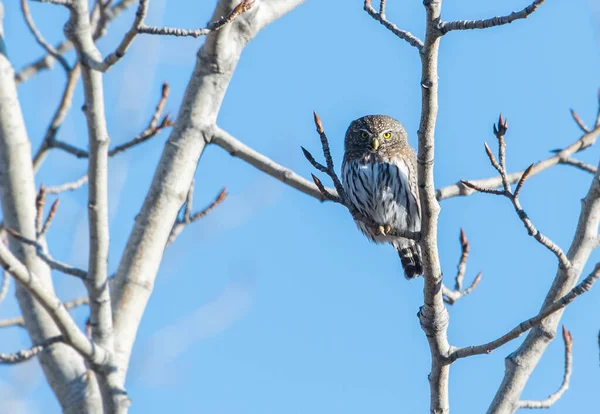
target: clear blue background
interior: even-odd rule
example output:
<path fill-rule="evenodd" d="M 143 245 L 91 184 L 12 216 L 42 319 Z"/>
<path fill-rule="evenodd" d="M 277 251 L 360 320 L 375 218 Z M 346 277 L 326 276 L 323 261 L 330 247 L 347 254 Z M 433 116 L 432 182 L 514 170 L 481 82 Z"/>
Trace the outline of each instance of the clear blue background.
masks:
<path fill-rule="evenodd" d="M 429 346 L 415 316 L 422 301 L 422 280 L 405 281 L 397 255 L 389 247 L 372 245 L 357 231 L 347 211 L 331 203 L 323 204 L 261 173 L 217 147 L 209 147 L 203 156 L 196 175 L 196 210 L 205 207 L 224 185 L 231 195 L 214 213 L 185 230 L 174 246 L 168 247 L 136 342 L 127 384 L 135 413 L 200 412 L 219 414 L 318 413 L 428 413 Z M 386 113 L 403 121 L 415 146 L 420 110 L 420 62 L 416 52 L 362 12 L 362 1 L 310 1 L 264 30 L 245 50 L 223 103 L 218 124 L 255 149 L 307 177 L 313 171 L 300 152 L 301 144 L 320 157 L 319 142 L 312 123 L 312 109 L 321 114 L 339 167 L 344 132 L 350 121 L 365 114 Z M 440 107 L 436 138 L 436 186 L 494 175 L 483 150 L 483 140 L 495 145 L 492 128 L 500 110 L 510 120 L 507 166 L 514 172 L 575 141 L 581 134 L 568 112 L 574 107 L 589 125 L 595 120 L 597 105 L 600 7 L 597 2 L 549 0 L 529 19 L 486 31 L 454 32 L 443 38 L 440 53 Z M 458 347 L 492 340 L 537 312 L 558 267 L 554 256 L 529 237 L 508 201 L 487 194 L 443 201 L 439 228 L 440 256 L 447 283 L 452 285 L 460 252 L 459 229 L 463 226 L 471 243 L 466 285 L 482 270 L 484 277 L 476 291 L 451 308 L 450 342 Z M 139 36 L 125 58 L 105 76 L 108 125 L 113 145 L 128 141 L 147 125 L 165 80 L 172 86 L 166 110 L 176 114 L 203 39 Z M 592 175 L 560 165 L 527 181 L 521 201 L 538 228 L 567 250 Z M 150 182 L 168 133 L 163 133 L 150 142 L 110 161 L 111 271 L 115 269 Z M 574 335 L 574 366 L 570 388 L 549 413 L 593 412 L 600 378 L 597 337 L 600 289 L 596 288 L 568 308 L 563 321 Z M 504 373 L 504 357 L 519 345 L 519 339 L 488 355 L 459 361 L 451 367 L 450 400 L 454 413 L 484 413 Z M 0 413 L 54 413 L 60 410 L 34 361 L 15 367 L 0 367 Z M 86 189 L 61 195 L 61 207 L 48 237 L 53 255 L 81 267 L 87 264 Z M 66 78 L 59 65 L 18 87 L 33 149 L 38 146 L 54 112 Z M 202 27 L 211 15 L 215 2 L 153 0 L 147 24 L 189 28 Z M 43 54 L 25 26 L 17 1 L 5 1 L 5 36 L 11 61 L 17 70 Z M 561 382 L 564 362 L 562 340 L 556 337 L 524 390 L 523 398 L 540 399 L 555 391 Z M 486 1 L 445 1 L 443 15 L 446 20 L 485 18 L 524 8 L 526 0 Z M 86 169 L 85 162 L 53 150 L 36 179 L 52 186 L 79 177 Z M 30 8 L 40 30 L 51 43 L 60 42 L 67 12 L 60 7 L 32 3 Z M 424 29 L 422 1 L 389 1 L 388 17 L 422 38 Z M 79 85 L 72 111 L 57 136 L 62 140 L 87 148 L 85 121 L 81 111 L 82 91 Z M 133 8 L 111 25 L 109 35 L 98 42 L 104 54 L 113 50 L 133 20 Z M 0 332 L 2 353 L 31 344 L 23 330 L 12 328 Z M 56 273 L 56 290 L 65 301 L 85 292 L 77 281 Z M 14 316 L 18 311 L 12 294 L 0 308 L 0 317 Z M 596 165 L 599 151 L 593 147 L 579 157 Z M 88 314 L 85 308 L 73 313 L 81 325 Z M 588 271 L 599 257 L 594 253 Z"/>

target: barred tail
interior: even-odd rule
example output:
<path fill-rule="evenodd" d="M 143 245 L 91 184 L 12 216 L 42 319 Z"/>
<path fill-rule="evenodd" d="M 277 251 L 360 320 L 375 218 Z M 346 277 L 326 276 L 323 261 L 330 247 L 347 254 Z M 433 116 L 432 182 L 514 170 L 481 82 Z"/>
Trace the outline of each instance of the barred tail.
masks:
<path fill-rule="evenodd" d="M 411 279 L 424 273 L 421 257 L 420 247 L 412 240 L 402 238 L 392 242 L 398 253 L 407 279 Z"/>

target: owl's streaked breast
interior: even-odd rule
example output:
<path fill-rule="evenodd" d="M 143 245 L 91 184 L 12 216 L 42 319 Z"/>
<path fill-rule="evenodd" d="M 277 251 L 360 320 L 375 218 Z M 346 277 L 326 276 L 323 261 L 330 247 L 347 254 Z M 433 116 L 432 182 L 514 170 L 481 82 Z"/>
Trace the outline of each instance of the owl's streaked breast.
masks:
<path fill-rule="evenodd" d="M 415 219 L 418 215 L 416 201 L 411 192 L 408 178 L 409 172 L 406 164 L 401 160 L 396 159 L 389 162 L 363 162 L 359 160 L 352 160 L 345 162 L 342 167 L 342 179 L 345 190 L 350 200 L 362 214 L 379 224 L 384 225 L 389 224 L 392 228 L 401 229 L 413 229 L 416 225 Z M 392 237 L 374 234 L 360 222 L 356 222 L 364 234 L 372 240 L 379 243 L 393 241 Z"/>

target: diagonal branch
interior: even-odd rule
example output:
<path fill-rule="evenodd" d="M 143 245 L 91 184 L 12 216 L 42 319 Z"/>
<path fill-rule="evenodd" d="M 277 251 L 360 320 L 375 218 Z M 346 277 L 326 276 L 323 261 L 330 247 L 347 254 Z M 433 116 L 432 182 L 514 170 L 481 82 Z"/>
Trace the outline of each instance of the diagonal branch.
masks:
<path fill-rule="evenodd" d="M 104 12 L 103 17 L 94 28 L 94 41 L 106 35 L 106 25 L 119 16 L 137 1 L 135 0 L 122 0 Z M 50 54 L 48 54 L 20 70 L 15 76 L 15 82 L 18 84 L 26 81 L 41 71 L 52 68 L 56 59 Z M 73 45 L 69 40 L 65 40 L 55 47 L 55 50 L 60 54 L 64 54 L 72 49 Z"/>
<path fill-rule="evenodd" d="M 512 12 L 510 15 L 500 16 L 482 20 L 464 20 L 448 22 L 440 22 L 438 27 L 443 35 L 451 31 L 458 30 L 484 29 L 503 25 L 511 23 L 516 20 L 526 18 L 538 9 L 537 8 L 546 0 L 535 0 L 534 2 L 518 12 Z"/>
<path fill-rule="evenodd" d="M 22 12 L 28 27 L 31 32 L 39 45 L 43 47 L 51 56 L 58 60 L 61 65 L 69 75 L 71 68 L 66 59 L 50 44 L 44 39 L 40 31 L 36 27 L 30 12 L 28 4 L 28 0 L 21 0 L 21 6 Z"/>
<path fill-rule="evenodd" d="M 228 194 L 225 187 L 222 189 L 213 202 L 204 209 L 195 213 L 192 213 L 193 198 L 194 190 L 194 181 L 192 181 L 186 200 L 184 207 L 184 213 L 182 218 L 178 218 L 176 222 L 174 223 L 167 241 L 167 246 L 173 243 L 186 226 L 205 217 L 207 215 L 225 200 Z"/>
<path fill-rule="evenodd" d="M 401 39 L 404 40 L 414 47 L 421 51 L 423 47 L 423 42 L 417 37 L 411 33 L 407 31 L 401 29 L 397 26 L 389 21 L 387 19 L 385 15 L 385 0 L 382 0 L 380 4 L 380 11 L 379 13 L 372 7 L 371 2 L 373 0 L 364 0 L 364 10 L 374 19 L 379 22 L 390 31 L 395 35 Z"/>
<path fill-rule="evenodd" d="M 549 408 L 557 402 L 568 388 L 572 372 L 572 334 L 563 326 L 562 334 L 565 347 L 565 367 L 563 381 L 561 385 L 557 391 L 544 400 L 522 400 L 518 402 L 519 408 L 535 409 L 540 408 Z"/>
<path fill-rule="evenodd" d="M 45 340 L 41 343 L 30 348 L 19 351 L 15 353 L 8 354 L 0 353 L 0 365 L 8 365 L 21 363 L 29 360 L 50 346 L 58 342 L 63 342 L 63 336 L 55 336 Z"/>
<path fill-rule="evenodd" d="M 239 158 L 263 172 L 304 193 L 322 201 L 329 200 L 322 193 L 315 184 L 304 178 L 290 169 L 279 164 L 262 154 L 249 147 L 225 131 L 216 127 L 209 142 L 218 146 L 225 150 L 232 156 Z M 327 188 L 327 193 L 337 196 L 334 189 Z"/>
<path fill-rule="evenodd" d="M 71 182 L 64 183 L 59 185 L 50 187 L 46 187 L 46 194 L 56 194 L 67 191 L 73 191 L 85 185 L 88 181 L 88 176 L 86 172 L 84 175 L 77 179 Z"/>
<path fill-rule="evenodd" d="M 146 26 L 141 21 L 137 28 L 137 33 L 142 33 L 156 35 L 167 35 L 181 37 L 187 37 L 187 36 L 196 38 L 201 36 L 205 36 L 212 32 L 219 30 L 231 22 L 243 13 L 251 9 L 258 0 L 243 0 L 236 6 L 235 6 L 229 14 L 216 21 L 209 23 L 206 28 L 189 30 L 187 29 L 160 27 Z"/>
<path fill-rule="evenodd" d="M 598 263 L 590 275 L 577 285 L 561 298 L 540 311 L 539 314 L 521 323 L 510 331 L 497 339 L 482 345 L 465 347 L 456 349 L 448 356 L 447 363 L 451 363 L 458 359 L 475 355 L 488 354 L 503 345 L 517 338 L 532 328 L 540 323 L 546 318 L 558 311 L 564 308 L 572 302 L 578 297 L 591 289 L 600 276 L 600 263 Z"/>
<path fill-rule="evenodd" d="M 16 326 L 24 328 L 25 324 L 24 320 L 22 316 L 19 316 L 11 318 L 0 320 L 0 328 Z M 77 298 L 64 302 L 63 305 L 67 310 L 89 304 L 89 297 L 85 296 Z"/>
<path fill-rule="evenodd" d="M 0 265 L 28 290 L 42 306 L 46 309 L 59 328 L 66 342 L 91 363 L 95 365 L 103 365 L 110 361 L 110 356 L 105 349 L 94 344 L 88 340 L 71 317 L 61 301 L 53 294 L 47 291 L 45 287 L 39 280 L 37 276 L 29 271 L 8 249 L 4 243 L 0 243 Z"/>
<path fill-rule="evenodd" d="M 88 273 L 81 269 L 73 267 L 57 260 L 53 259 L 51 255 L 47 253 L 42 245 L 36 241 L 24 237 L 17 232 L 11 229 L 5 229 L 9 234 L 18 240 L 28 245 L 35 246 L 37 254 L 51 269 L 56 270 L 69 275 L 74 276 L 85 281 L 88 277 Z"/>

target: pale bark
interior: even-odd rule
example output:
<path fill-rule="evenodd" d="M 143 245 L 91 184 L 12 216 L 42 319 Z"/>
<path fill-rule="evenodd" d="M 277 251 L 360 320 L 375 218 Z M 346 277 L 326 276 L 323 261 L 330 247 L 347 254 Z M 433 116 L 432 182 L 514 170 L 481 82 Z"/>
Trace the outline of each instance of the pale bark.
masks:
<path fill-rule="evenodd" d="M 13 68 L 4 54 L 0 54 L 0 185 L 5 226 L 18 232 L 28 238 L 35 239 L 36 235 L 35 222 L 35 191 L 33 171 L 31 159 L 31 146 L 28 139 L 17 95 Z M 41 366 L 48 381 L 59 401 L 64 412 L 70 413 L 93 412 L 100 412 L 102 408 L 98 393 L 94 383 L 90 385 L 86 380 L 86 369 L 83 359 L 71 348 L 59 342 L 48 347 L 38 355 Z M 22 285 L 17 284 L 17 297 L 25 325 L 33 343 L 42 343 L 50 338 L 60 335 L 60 331 L 50 316 Z M 18 259 L 26 265 L 29 270 L 37 275 L 40 284 L 47 293 L 54 294 L 48 266 L 37 255 L 34 247 L 25 245 L 10 237 L 10 247 Z"/>
<path fill-rule="evenodd" d="M 115 321 L 117 365 L 121 376 L 125 378 L 133 345 L 142 316 L 151 293 L 164 250 L 178 212 L 185 200 L 199 159 L 215 128 L 216 119 L 226 90 L 241 53 L 247 43 L 265 26 L 300 4 L 303 0 L 264 0 L 218 31 L 209 33 L 204 44 L 198 52 L 196 65 L 189 83 L 173 130 L 166 144 L 152 183 L 141 210 L 137 217 L 118 270 L 111 288 Z M 236 2 L 220 0 L 211 20 L 217 20 L 231 11 Z"/>
<path fill-rule="evenodd" d="M 488 411 L 491 414 L 502 414 L 515 412 L 519 407 L 520 396 L 527 382 L 549 344 L 554 338 L 564 309 L 561 309 L 544 320 L 532 329 L 520 347 L 506 358 L 505 365 L 505 376 Z M 573 240 L 567 256 L 571 264 L 570 268 L 559 267 L 553 283 L 541 308 L 545 308 L 553 303 L 569 292 L 577 282 L 592 251 L 597 247 L 598 231 L 600 220 L 600 176 L 597 172 L 594 176 L 589 190 L 586 196 L 582 201 L 582 208 Z"/>

